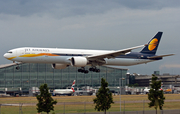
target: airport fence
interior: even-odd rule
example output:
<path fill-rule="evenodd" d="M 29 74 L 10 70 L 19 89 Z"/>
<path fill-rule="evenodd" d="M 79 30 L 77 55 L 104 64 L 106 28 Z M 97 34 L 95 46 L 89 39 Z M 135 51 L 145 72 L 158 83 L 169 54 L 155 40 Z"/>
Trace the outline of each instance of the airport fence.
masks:
<path fill-rule="evenodd" d="M 148 104 L 149 101 L 142 100 L 144 101 L 122 101 L 121 104 L 121 108 L 120 106 L 120 102 L 115 102 L 111 107 L 109 110 L 107 110 L 106 114 L 155 114 L 156 112 L 154 108 L 150 108 L 149 109 Z M 49 114 L 104 114 L 104 112 L 99 112 L 95 110 L 94 111 L 95 104 L 92 103 L 94 102 L 60 102 L 62 103 L 57 103 L 57 105 L 55 105 L 55 109 Z M 36 105 L 35 103 L 23 103 L 25 104 L 20 103 L 18 104 L 0 104 L 0 114 L 37 114 Z M 167 100 L 165 101 L 166 107 L 169 107 L 169 109 L 167 108 L 164 110 L 158 110 L 158 114 L 180 114 L 180 108 L 174 109 L 175 107 L 171 108 L 172 106 L 176 106 L 178 104 L 180 104 L 179 101 L 180 100 L 172 101 L 167 101 Z M 47 114 L 44 112 L 40 114 Z M 179 105 L 176 107 L 180 106 L 180 105 Z M 172 109 L 174 110 L 169 110 Z"/>

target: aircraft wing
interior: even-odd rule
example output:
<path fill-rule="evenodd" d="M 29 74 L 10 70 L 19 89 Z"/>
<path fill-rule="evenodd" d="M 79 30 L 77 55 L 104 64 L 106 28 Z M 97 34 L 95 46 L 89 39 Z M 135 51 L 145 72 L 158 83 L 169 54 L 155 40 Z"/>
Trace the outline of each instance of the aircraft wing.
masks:
<path fill-rule="evenodd" d="M 23 64 L 22 62 L 17 62 L 19 63 L 9 63 L 11 64 L 0 65 L 0 69 L 1 68 L 12 66 Z"/>
<path fill-rule="evenodd" d="M 124 55 L 129 52 L 131 52 L 131 50 L 146 46 L 147 44 L 143 45 L 138 46 L 125 49 L 119 50 L 109 53 L 102 54 L 89 56 L 86 58 L 89 60 L 99 60 L 97 59 L 101 60 L 104 60 L 104 58 L 109 58 L 107 59 L 114 58 L 120 55 Z"/>
<path fill-rule="evenodd" d="M 152 59 L 164 57 L 168 56 L 172 56 L 176 54 L 166 54 L 168 55 L 164 55 L 156 56 L 148 57 L 148 59 Z"/>

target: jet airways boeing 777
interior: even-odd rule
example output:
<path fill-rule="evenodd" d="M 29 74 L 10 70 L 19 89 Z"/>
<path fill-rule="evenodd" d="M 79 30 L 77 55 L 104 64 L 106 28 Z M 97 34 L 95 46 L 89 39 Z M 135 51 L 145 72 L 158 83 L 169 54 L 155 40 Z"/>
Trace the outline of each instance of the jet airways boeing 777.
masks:
<path fill-rule="evenodd" d="M 72 49 L 52 48 L 44 48 L 28 47 L 18 48 L 10 50 L 6 53 L 4 55 L 5 58 L 14 62 L 29 63 L 50 63 L 54 69 L 64 69 L 70 65 L 76 67 L 81 67 L 78 71 L 78 72 L 87 73 L 89 72 L 84 68 L 87 64 L 88 65 L 92 67 L 88 69 L 90 71 L 96 72 L 100 72 L 100 69 L 97 69 L 96 66 L 108 65 L 119 66 L 128 66 L 146 63 L 155 61 L 160 60 L 164 57 L 173 55 L 175 54 L 159 55 L 155 55 L 160 41 L 161 40 L 162 32 L 158 32 L 149 42 L 148 44 L 138 46 L 120 50 L 115 51 L 95 50 Z M 134 49 L 141 48 L 139 47 L 143 47 L 143 49 L 139 52 L 130 52 Z"/>

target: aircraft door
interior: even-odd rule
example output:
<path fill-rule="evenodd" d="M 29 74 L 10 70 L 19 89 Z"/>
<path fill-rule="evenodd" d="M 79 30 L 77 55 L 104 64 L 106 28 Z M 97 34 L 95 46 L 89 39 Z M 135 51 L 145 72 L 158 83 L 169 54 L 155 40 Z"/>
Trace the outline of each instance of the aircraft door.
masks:
<path fill-rule="evenodd" d="M 24 55 L 25 53 L 25 51 L 23 49 L 19 51 L 20 56 L 21 55 Z"/>

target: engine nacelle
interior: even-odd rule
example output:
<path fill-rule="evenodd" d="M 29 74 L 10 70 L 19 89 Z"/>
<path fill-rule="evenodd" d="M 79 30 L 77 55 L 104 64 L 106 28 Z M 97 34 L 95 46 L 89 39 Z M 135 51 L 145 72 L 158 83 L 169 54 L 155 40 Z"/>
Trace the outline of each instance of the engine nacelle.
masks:
<path fill-rule="evenodd" d="M 64 69 L 68 66 L 65 64 L 60 64 L 56 63 L 58 64 L 52 64 L 52 68 L 57 69 Z"/>
<path fill-rule="evenodd" d="M 87 65 L 88 61 L 85 57 L 73 57 L 71 58 L 72 64 L 73 66 L 80 67 L 85 67 Z"/>

